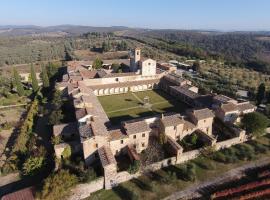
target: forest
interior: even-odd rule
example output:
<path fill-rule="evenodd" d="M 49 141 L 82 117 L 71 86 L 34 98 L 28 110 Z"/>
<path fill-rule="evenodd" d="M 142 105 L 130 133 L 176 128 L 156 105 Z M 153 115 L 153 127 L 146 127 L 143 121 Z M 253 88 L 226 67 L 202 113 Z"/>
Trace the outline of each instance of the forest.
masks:
<path fill-rule="evenodd" d="M 224 62 L 229 65 L 248 68 L 261 72 L 270 73 L 270 37 L 268 33 L 258 32 L 234 32 L 196 31 L 166 30 L 142 30 L 140 31 L 129 29 L 128 33 L 122 32 L 86 32 L 79 35 L 47 36 L 38 35 L 15 36 L 0 36 L 0 66 L 7 65 L 12 65 L 36 62 L 41 61 L 68 60 L 79 59 L 74 52 L 77 50 L 84 50 L 95 51 L 101 53 L 111 51 L 126 51 L 138 45 L 144 47 L 144 56 L 151 56 L 158 60 L 160 56 L 154 54 L 158 50 L 188 59 L 201 59 L 210 60 L 212 59 Z"/>
<path fill-rule="evenodd" d="M 242 67 L 247 67 L 258 71 L 270 73 L 270 67 L 269 61 L 270 55 L 270 37 L 259 32 L 258 33 L 246 32 L 233 32 L 229 33 L 213 32 L 189 31 L 165 30 L 154 30 L 131 36 L 132 37 L 149 45 L 159 48 L 194 59 L 208 59 L 210 58 L 219 60 L 220 59 L 225 61 L 230 64 Z"/>

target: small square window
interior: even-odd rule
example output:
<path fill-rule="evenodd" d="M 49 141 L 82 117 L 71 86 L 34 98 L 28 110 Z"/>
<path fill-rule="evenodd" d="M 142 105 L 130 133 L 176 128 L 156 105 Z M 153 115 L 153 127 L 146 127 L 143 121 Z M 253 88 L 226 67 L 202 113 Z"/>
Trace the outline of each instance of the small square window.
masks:
<path fill-rule="evenodd" d="M 145 147 L 145 143 L 142 143 L 142 147 Z"/>
<path fill-rule="evenodd" d="M 144 134 L 143 132 L 142 137 L 145 137 L 145 133 Z"/>
<path fill-rule="evenodd" d="M 121 144 L 125 143 L 123 142 L 125 141 L 121 140 Z"/>
<path fill-rule="evenodd" d="M 136 139 L 136 135 L 133 135 L 133 139 Z"/>
<path fill-rule="evenodd" d="M 96 148 L 98 148 L 98 144 L 96 144 Z"/>

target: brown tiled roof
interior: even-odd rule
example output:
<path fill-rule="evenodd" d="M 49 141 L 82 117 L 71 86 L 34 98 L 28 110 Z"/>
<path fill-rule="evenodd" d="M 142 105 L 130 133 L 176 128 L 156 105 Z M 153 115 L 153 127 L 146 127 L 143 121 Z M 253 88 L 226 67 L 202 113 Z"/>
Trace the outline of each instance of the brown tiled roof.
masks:
<path fill-rule="evenodd" d="M 98 69 L 97 74 L 99 78 L 103 78 L 107 76 L 105 75 L 108 75 L 105 70 L 99 70 Z"/>
<path fill-rule="evenodd" d="M 179 86 L 180 85 L 187 84 L 189 81 L 183 78 L 179 75 L 172 73 L 166 75 L 165 74 L 164 79 L 170 82 L 174 83 L 174 84 Z"/>
<path fill-rule="evenodd" d="M 54 125 L 53 128 L 53 132 L 54 136 L 56 136 L 66 134 L 72 133 L 76 134 L 78 133 L 77 122 L 73 122 L 73 123 L 62 124 L 58 125 Z"/>
<path fill-rule="evenodd" d="M 112 88 L 123 87 L 127 87 L 136 85 L 151 84 L 155 83 L 159 83 L 159 79 L 151 79 L 153 80 L 148 80 L 134 81 L 126 82 L 122 82 L 111 84 L 94 85 L 88 87 L 94 90 L 97 89 L 103 89 Z"/>
<path fill-rule="evenodd" d="M 35 199 L 33 195 L 33 187 L 28 187 L 30 188 L 26 188 L 9 194 L 5 195 L 0 199 L 2 200 L 33 200 Z"/>
<path fill-rule="evenodd" d="M 140 156 L 139 155 L 133 146 L 134 145 L 128 145 L 128 150 L 130 154 L 130 157 L 131 155 L 133 159 L 136 160 L 140 160 Z"/>
<path fill-rule="evenodd" d="M 193 129 L 195 128 L 195 125 L 194 124 L 190 122 L 185 120 L 184 123 L 184 128 L 182 129 L 186 130 Z"/>
<path fill-rule="evenodd" d="M 162 119 L 162 121 L 165 127 L 171 126 L 175 126 L 181 124 L 185 123 L 184 122 L 179 114 L 175 114 L 175 115 L 164 116 Z"/>
<path fill-rule="evenodd" d="M 193 110 L 192 113 L 196 119 L 197 118 L 199 120 L 203 119 L 212 118 L 215 116 L 211 110 L 207 108 L 205 108 L 203 109 Z"/>
<path fill-rule="evenodd" d="M 255 108 L 257 107 L 252 104 L 248 102 L 243 102 L 245 103 L 239 103 L 237 106 L 240 112 L 242 112 L 246 110 L 255 109 L 257 109 Z"/>
<path fill-rule="evenodd" d="M 88 138 L 92 136 L 93 134 L 92 135 L 92 130 L 89 124 L 84 124 L 86 125 L 82 125 L 79 127 L 79 131 L 81 139 L 83 139 L 83 140 Z"/>
<path fill-rule="evenodd" d="M 86 109 L 84 108 L 79 108 L 81 109 L 76 109 L 75 112 L 76 118 L 78 121 L 81 117 L 82 118 L 87 115 Z"/>
<path fill-rule="evenodd" d="M 104 167 L 111 164 L 116 164 L 116 162 L 115 158 L 112 153 L 110 148 L 107 146 L 102 146 L 102 147 L 98 149 L 99 156 L 102 166 Z"/>
<path fill-rule="evenodd" d="M 148 124 L 144 121 L 136 121 L 134 122 L 125 122 L 124 125 L 124 129 L 125 127 L 126 132 L 128 135 L 133 134 L 144 132 L 150 131 L 150 128 Z"/>
<path fill-rule="evenodd" d="M 190 90 L 184 88 L 180 86 L 170 86 L 170 88 L 171 88 L 179 93 L 192 99 L 195 99 L 199 97 L 200 95 Z"/>
<path fill-rule="evenodd" d="M 109 131 L 109 140 L 119 140 L 127 137 L 127 135 L 123 133 L 120 129 L 116 130 Z"/>
<path fill-rule="evenodd" d="M 95 78 L 97 74 L 97 70 L 92 70 L 92 71 L 84 69 L 83 69 L 79 71 L 83 79 L 91 79 Z"/>
<path fill-rule="evenodd" d="M 167 139 L 168 142 L 175 151 L 182 150 L 184 149 L 173 139 L 169 136 L 167 136 L 168 141 Z"/>
<path fill-rule="evenodd" d="M 235 112 L 233 111 L 238 112 L 238 108 L 237 105 L 236 105 L 232 103 L 225 103 L 227 104 L 223 104 L 222 103 L 221 108 L 225 113 L 228 112 Z"/>
<path fill-rule="evenodd" d="M 102 78 L 120 77 L 130 76 L 134 76 L 137 74 L 134 72 L 128 72 L 126 73 L 111 73 L 107 74 Z"/>

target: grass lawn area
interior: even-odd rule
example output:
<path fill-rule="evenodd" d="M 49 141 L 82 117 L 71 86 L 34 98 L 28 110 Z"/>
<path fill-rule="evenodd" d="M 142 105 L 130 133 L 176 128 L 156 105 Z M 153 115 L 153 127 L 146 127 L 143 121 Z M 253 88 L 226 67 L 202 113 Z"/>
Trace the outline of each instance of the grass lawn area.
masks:
<path fill-rule="evenodd" d="M 98 97 L 99 100 L 105 111 L 113 124 L 117 124 L 124 120 L 135 119 L 133 118 L 144 117 L 154 115 L 159 113 L 170 112 L 183 112 L 189 107 L 185 104 L 175 100 L 173 97 L 159 90 L 150 90 L 152 91 L 147 91 L 132 93 L 131 92 L 123 94 L 106 96 Z M 147 108 L 143 106 L 144 99 L 146 96 L 149 97 L 149 102 L 151 106 Z"/>
<path fill-rule="evenodd" d="M 195 182 L 188 181 L 183 178 L 184 177 L 182 169 L 187 164 L 180 164 L 182 165 L 171 166 L 144 176 L 129 181 L 121 184 L 111 190 L 102 190 L 95 193 L 91 194 L 91 196 L 85 200 L 99 200 L 108 199 L 112 200 L 129 199 L 146 199 L 148 200 L 161 199 L 169 195 L 174 192 L 182 190 L 191 185 Z M 245 164 L 253 162 L 261 158 L 270 156 L 270 136 L 269 134 L 256 140 L 259 144 L 263 144 L 268 150 L 264 153 L 256 153 L 254 158 L 251 160 L 237 160 L 232 163 L 224 163 L 216 161 L 211 158 L 207 158 L 201 156 L 193 160 L 188 162 L 195 165 L 196 182 L 202 182 L 208 180 L 212 178 L 216 178 L 230 170 L 234 168 L 239 167 Z M 255 146 L 249 145 L 253 148 Z"/>

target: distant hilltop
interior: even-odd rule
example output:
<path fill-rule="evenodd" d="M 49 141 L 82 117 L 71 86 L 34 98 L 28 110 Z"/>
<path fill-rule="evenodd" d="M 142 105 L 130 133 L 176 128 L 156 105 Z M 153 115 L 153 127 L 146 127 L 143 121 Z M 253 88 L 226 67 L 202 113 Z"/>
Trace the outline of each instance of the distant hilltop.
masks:
<path fill-rule="evenodd" d="M 178 31 L 184 31 L 199 32 L 204 34 L 208 34 L 233 33 L 242 33 L 266 35 L 270 36 L 270 31 L 240 31 L 234 30 L 228 31 L 224 31 L 209 29 L 196 29 L 192 30 L 170 29 L 160 29 L 138 28 L 134 28 L 123 26 L 118 26 L 102 27 L 92 26 L 74 25 L 67 24 L 63 25 L 49 26 L 23 25 L 0 25 L 0 36 L 25 36 L 30 35 L 53 36 L 60 36 L 67 35 L 74 36 L 83 34 L 89 32 L 124 32 L 132 35 L 137 33 L 159 30 L 171 32 Z"/>

